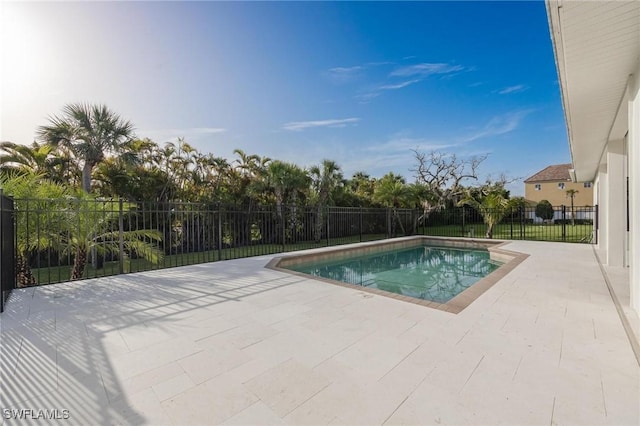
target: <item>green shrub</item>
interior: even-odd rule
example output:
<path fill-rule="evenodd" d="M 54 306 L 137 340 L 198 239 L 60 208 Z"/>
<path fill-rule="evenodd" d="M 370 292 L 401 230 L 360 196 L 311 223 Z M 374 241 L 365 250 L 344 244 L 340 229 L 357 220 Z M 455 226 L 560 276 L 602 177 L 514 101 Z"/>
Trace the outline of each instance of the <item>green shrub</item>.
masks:
<path fill-rule="evenodd" d="M 552 204 L 547 200 L 541 200 L 536 206 L 535 212 L 536 216 L 544 220 L 549 220 L 553 219 L 554 214 L 554 210 Z"/>

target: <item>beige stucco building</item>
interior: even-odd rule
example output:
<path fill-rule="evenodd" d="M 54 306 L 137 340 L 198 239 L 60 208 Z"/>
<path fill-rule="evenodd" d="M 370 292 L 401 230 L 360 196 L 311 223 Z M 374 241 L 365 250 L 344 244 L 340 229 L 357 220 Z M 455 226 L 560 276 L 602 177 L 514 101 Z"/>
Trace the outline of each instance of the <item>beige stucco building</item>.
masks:
<path fill-rule="evenodd" d="M 571 200 L 567 192 L 569 190 L 575 190 L 574 198 L 573 202 L 574 206 L 589 206 L 593 205 L 593 190 L 591 182 L 584 182 L 580 183 L 571 181 L 570 172 L 572 168 L 571 164 L 550 165 L 525 180 L 525 199 L 530 202 L 537 203 L 543 200 L 547 200 L 554 206 L 571 205 Z"/>

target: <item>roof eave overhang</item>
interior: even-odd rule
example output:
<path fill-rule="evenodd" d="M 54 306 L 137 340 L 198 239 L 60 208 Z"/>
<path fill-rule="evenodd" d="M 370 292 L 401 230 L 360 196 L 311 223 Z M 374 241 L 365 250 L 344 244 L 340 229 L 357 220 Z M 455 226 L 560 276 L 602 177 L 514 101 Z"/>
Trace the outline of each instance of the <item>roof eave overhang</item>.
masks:
<path fill-rule="evenodd" d="M 575 165 L 574 156 L 574 151 L 571 122 L 570 105 L 568 101 L 568 97 L 566 79 L 566 70 L 559 13 L 562 3 L 558 0 L 547 0 L 545 3 L 546 7 L 555 61 L 563 109 L 567 130 L 571 156 L 571 162 Z"/>
<path fill-rule="evenodd" d="M 562 0 L 545 0 L 547 13 L 571 155 L 576 181 L 594 181 L 602 160 L 606 161 L 606 149 L 609 141 L 622 139 L 628 130 L 628 103 L 627 88 L 630 75 L 638 72 L 638 60 L 640 56 L 640 2 L 632 1 L 587 2 Z"/>

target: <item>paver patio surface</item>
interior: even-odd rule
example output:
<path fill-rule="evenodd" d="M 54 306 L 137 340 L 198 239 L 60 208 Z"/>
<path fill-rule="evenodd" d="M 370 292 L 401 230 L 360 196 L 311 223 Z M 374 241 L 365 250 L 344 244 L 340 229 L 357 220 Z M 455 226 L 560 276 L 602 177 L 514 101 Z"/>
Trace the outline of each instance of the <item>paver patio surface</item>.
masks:
<path fill-rule="evenodd" d="M 590 245 L 517 241 L 504 247 L 531 256 L 458 315 L 264 268 L 273 255 L 24 289 L 14 291 L 0 321 L 0 403 L 3 424 L 199 424 L 585 424 L 640 425 L 640 370 Z M 31 417 L 53 414 L 69 419 L 47 421 Z M 28 417 L 27 421 L 7 418 L 21 414 Z"/>

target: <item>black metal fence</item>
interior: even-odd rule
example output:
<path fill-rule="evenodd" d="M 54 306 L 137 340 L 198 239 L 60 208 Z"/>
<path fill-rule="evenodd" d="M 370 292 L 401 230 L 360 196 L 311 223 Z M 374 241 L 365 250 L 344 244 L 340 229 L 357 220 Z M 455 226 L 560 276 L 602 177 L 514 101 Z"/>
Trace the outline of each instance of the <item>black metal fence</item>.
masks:
<path fill-rule="evenodd" d="M 8 243 L 2 247 L 2 283 L 5 290 L 5 261 L 17 267 L 11 278 L 21 287 L 201 263 L 388 238 L 415 234 L 483 238 L 487 229 L 483 216 L 469 206 L 433 212 L 425 218 L 420 210 L 404 209 L 333 207 L 319 209 L 315 207 L 295 205 L 265 206 L 232 206 L 178 202 L 156 203 L 117 200 L 39 199 L 16 199 L 14 213 L 3 214 L 1 240 Z M 543 221 L 531 209 L 512 209 L 493 228 L 493 238 L 581 242 L 591 242 L 597 209 L 593 207 L 560 207 L 555 210 L 554 217 Z M 3 236 L 15 225 L 15 240 Z M 9 198 L 2 205 L 9 211 Z"/>
<path fill-rule="evenodd" d="M 14 204 L 12 199 L 7 197 L 2 194 L 2 189 L 0 189 L 0 312 L 4 311 L 4 306 L 6 299 L 11 291 L 15 288 L 16 278 L 14 265 L 15 259 L 15 231 L 13 214 Z"/>
<path fill-rule="evenodd" d="M 230 206 L 175 202 L 167 203 L 127 202 L 122 200 L 16 199 L 15 221 L 17 231 L 18 249 L 15 253 L 19 267 L 16 272 L 18 287 L 60 282 L 83 278 L 89 278 L 201 263 L 388 238 L 413 234 L 418 214 L 415 210 L 334 207 L 321 209 L 307 206 Z"/>
<path fill-rule="evenodd" d="M 563 242 L 596 243 L 597 233 L 597 206 L 557 206 L 544 217 L 537 217 L 535 207 L 513 208 L 506 211 L 504 215 L 498 215 L 497 219 L 491 230 L 493 239 L 554 241 Z M 486 238 L 489 227 L 486 222 L 485 217 L 491 215 L 495 211 L 490 211 L 484 216 L 478 211 L 469 207 L 459 207 L 434 212 L 424 221 L 419 229 L 420 234 L 436 236 Z"/>

